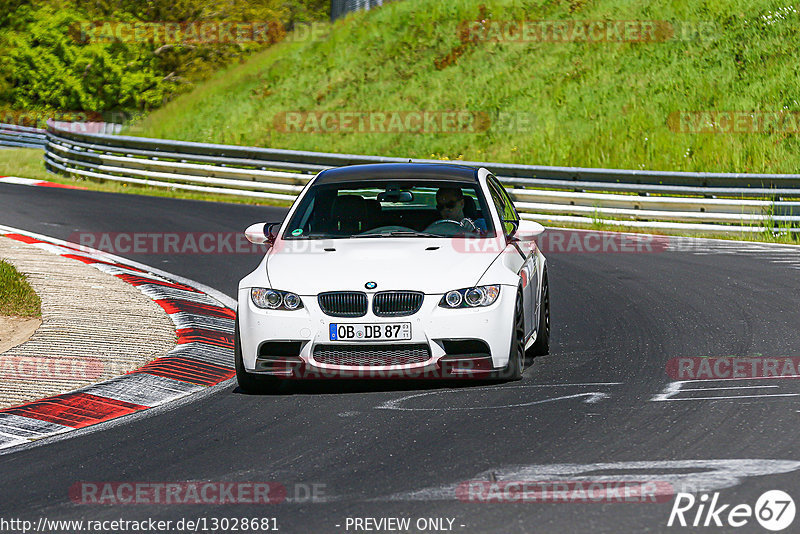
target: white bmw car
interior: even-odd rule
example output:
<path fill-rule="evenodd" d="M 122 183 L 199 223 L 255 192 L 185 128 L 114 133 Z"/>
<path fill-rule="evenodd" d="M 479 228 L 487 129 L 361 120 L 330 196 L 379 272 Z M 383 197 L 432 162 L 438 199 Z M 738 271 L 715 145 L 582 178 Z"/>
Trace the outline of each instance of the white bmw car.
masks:
<path fill-rule="evenodd" d="M 521 378 L 527 354 L 546 354 L 549 349 L 550 326 L 549 295 L 546 262 L 534 239 L 545 229 L 537 223 L 520 219 L 505 188 L 488 170 L 456 165 L 411 163 L 359 165 L 323 170 L 304 188 L 282 223 L 257 223 L 245 231 L 250 242 L 271 244 L 258 268 L 239 283 L 235 344 L 235 361 L 239 386 L 246 391 L 258 390 L 267 382 L 307 378 Z"/>

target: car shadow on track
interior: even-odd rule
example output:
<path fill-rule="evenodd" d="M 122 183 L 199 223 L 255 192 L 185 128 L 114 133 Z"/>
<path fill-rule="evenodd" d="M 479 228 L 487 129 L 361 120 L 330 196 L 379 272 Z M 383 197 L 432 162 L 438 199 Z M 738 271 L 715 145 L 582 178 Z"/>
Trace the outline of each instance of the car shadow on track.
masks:
<path fill-rule="evenodd" d="M 286 381 L 275 384 L 265 384 L 260 390 L 252 392 L 243 390 L 239 385 L 231 393 L 252 396 L 284 396 L 300 394 L 305 395 L 330 394 L 343 394 L 389 392 L 401 391 L 408 392 L 442 389 L 467 388 L 491 386 L 502 386 L 506 384 L 517 384 L 517 381 L 480 379 L 438 379 L 434 380 L 412 379 L 399 380 L 381 379 L 334 379 L 324 380 L 303 380 Z"/>
<path fill-rule="evenodd" d="M 527 355 L 522 379 L 518 381 L 500 377 L 492 378 L 473 378 L 469 377 L 457 378 L 406 378 L 402 379 L 385 377 L 367 378 L 319 378 L 266 381 L 258 391 L 246 391 L 237 385 L 231 393 L 249 396 L 285 396 L 299 394 L 305 395 L 326 394 L 343 394 L 389 392 L 408 392 L 444 389 L 460 389 L 492 386 L 501 387 L 520 384 L 530 378 L 529 373 L 536 374 L 537 364 L 541 365 L 543 356 L 534 357 Z"/>

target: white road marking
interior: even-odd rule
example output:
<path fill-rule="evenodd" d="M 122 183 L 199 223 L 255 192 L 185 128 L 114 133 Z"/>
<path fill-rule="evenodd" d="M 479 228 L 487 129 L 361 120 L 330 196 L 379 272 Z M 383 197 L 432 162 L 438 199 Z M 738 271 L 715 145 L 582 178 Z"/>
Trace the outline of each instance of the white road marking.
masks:
<path fill-rule="evenodd" d="M 640 482 L 644 480 L 666 482 L 672 488 L 662 488 L 661 491 L 670 491 L 669 495 L 679 492 L 710 492 L 739 485 L 744 478 L 788 473 L 800 469 L 800 461 L 765 459 L 712 459 L 700 460 L 609 462 L 582 464 L 542 464 L 507 466 L 490 469 L 449 484 L 400 493 L 372 499 L 376 501 L 412 501 L 457 500 L 456 491 L 459 485 L 470 480 L 499 481 L 613 482 L 620 481 Z M 610 471 L 620 472 L 616 474 L 601 474 Z"/>
<path fill-rule="evenodd" d="M 5 177 L 0 177 L 0 181 L 7 183 L 22 185 L 35 185 L 42 182 L 42 180 L 38 180 L 34 179 L 17 177 L 11 176 Z"/>
<path fill-rule="evenodd" d="M 11 437 L 4 435 L 0 434 L 0 449 L 7 449 L 18 446 L 29 442 L 29 440 L 25 439 Z"/>
<path fill-rule="evenodd" d="M 535 384 L 503 387 L 499 389 L 495 386 L 491 386 L 463 389 L 453 389 L 439 390 L 408 395 L 387 401 L 375 407 L 375 409 L 381 409 L 405 411 L 462 411 L 479 410 L 502 409 L 529 406 L 576 398 L 585 397 L 584 403 L 596 403 L 609 397 L 608 393 L 598 392 L 585 392 L 549 398 L 514 404 L 505 404 L 494 406 L 470 406 L 423 408 L 413 408 L 401 406 L 402 403 L 415 398 L 452 393 L 466 393 L 490 389 L 498 390 L 555 387 L 577 387 L 604 385 L 609 386 L 622 384 L 617 382 L 603 383 L 563 384 Z"/>
<path fill-rule="evenodd" d="M 0 449 L 10 448 L 30 440 L 38 439 L 44 436 L 58 434 L 70 431 L 73 429 L 66 426 L 14 414 L 0 413 Z"/>
<path fill-rule="evenodd" d="M 685 392 L 698 392 L 728 390 L 743 390 L 756 389 L 779 388 L 781 385 L 748 385 L 726 386 L 720 387 L 716 386 L 704 388 L 682 388 L 686 384 L 703 384 L 719 382 L 739 381 L 748 380 L 769 380 L 783 377 L 748 377 L 746 378 L 727 378 L 703 380 L 697 380 L 675 381 L 667 384 L 661 393 L 655 395 L 649 400 L 652 402 L 675 401 L 725 400 L 730 400 L 750 398 L 785 397 L 791 397 L 800 396 L 800 393 L 766 393 L 754 395 L 738 395 L 694 397 L 686 397 L 676 398 L 676 395 Z"/>
<path fill-rule="evenodd" d="M 752 389 L 775 388 L 780 387 L 776 385 L 764 385 L 762 386 L 740 386 L 722 387 L 702 388 L 698 388 L 682 389 L 683 392 L 690 391 L 709 391 L 714 390 L 747 389 Z"/>
<path fill-rule="evenodd" d="M 388 402 L 375 408 L 377 409 L 391 409 L 403 411 L 463 411 L 480 410 L 503 409 L 518 407 L 523 407 L 569 399 L 583 397 L 589 397 L 583 402 L 590 403 L 594 403 L 609 397 L 607 394 L 598 392 L 590 392 L 556 397 L 523 403 L 515 404 L 509 404 L 494 406 L 451 407 L 423 408 L 409 408 L 398 406 L 399 402 L 418 396 L 428 395 L 426 394 L 420 394 Z"/>
<path fill-rule="evenodd" d="M 800 247 L 793 245 L 759 243 L 741 242 L 720 242 L 713 240 L 698 239 L 692 242 L 687 242 L 688 246 L 682 247 L 680 243 L 670 244 L 670 250 L 686 252 L 699 256 L 724 255 L 744 255 L 763 260 L 770 263 L 794 269 L 800 269 Z"/>
<path fill-rule="evenodd" d="M 778 397 L 793 397 L 800 396 L 800 392 L 795 394 L 767 394 L 757 395 L 725 396 L 697 397 L 675 398 L 664 400 L 673 401 L 685 401 L 708 400 L 727 400 L 734 399 L 755 398 Z"/>

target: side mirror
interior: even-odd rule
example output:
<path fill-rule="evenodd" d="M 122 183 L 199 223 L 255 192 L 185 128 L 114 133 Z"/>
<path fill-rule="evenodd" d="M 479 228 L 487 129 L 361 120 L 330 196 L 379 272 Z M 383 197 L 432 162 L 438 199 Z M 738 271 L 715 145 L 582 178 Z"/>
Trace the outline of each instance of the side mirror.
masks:
<path fill-rule="evenodd" d="M 245 235 L 248 241 L 254 244 L 272 244 L 275 240 L 281 223 L 262 223 L 264 222 L 251 225 L 245 231 Z"/>
<path fill-rule="evenodd" d="M 521 219 L 515 235 L 520 241 L 533 241 L 545 231 L 545 227 L 539 223 L 533 221 Z"/>

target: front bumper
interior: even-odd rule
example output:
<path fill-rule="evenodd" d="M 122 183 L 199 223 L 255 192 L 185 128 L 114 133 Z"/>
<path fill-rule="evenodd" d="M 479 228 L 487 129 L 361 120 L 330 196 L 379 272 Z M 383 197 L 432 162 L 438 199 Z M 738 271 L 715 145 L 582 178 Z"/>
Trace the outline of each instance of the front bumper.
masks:
<path fill-rule="evenodd" d="M 496 302 L 489 307 L 466 309 L 446 309 L 438 306 L 442 295 L 425 295 L 421 309 L 413 315 L 400 317 L 377 317 L 372 312 L 372 295 L 368 293 L 369 309 L 365 316 L 349 319 L 327 316 L 320 308 L 315 296 L 302 296 L 304 308 L 293 311 L 263 310 L 254 306 L 249 298 L 250 288 L 241 288 L 239 294 L 239 324 L 243 363 L 246 371 L 254 374 L 292 379 L 315 378 L 386 378 L 390 379 L 457 378 L 484 378 L 507 366 L 510 347 L 516 288 L 503 286 Z M 383 324 L 400 322 L 411 323 L 411 340 L 356 342 L 330 340 L 329 325 L 353 323 Z M 351 347 L 354 351 L 408 348 L 417 352 L 413 363 L 399 363 L 391 365 L 339 365 L 321 361 L 320 353 L 323 349 L 347 354 Z M 424 348 L 425 358 L 418 356 Z"/>

